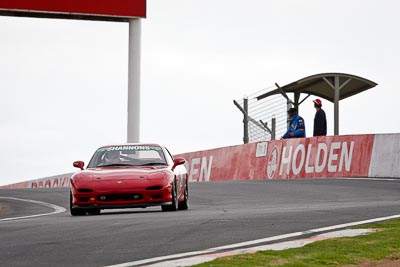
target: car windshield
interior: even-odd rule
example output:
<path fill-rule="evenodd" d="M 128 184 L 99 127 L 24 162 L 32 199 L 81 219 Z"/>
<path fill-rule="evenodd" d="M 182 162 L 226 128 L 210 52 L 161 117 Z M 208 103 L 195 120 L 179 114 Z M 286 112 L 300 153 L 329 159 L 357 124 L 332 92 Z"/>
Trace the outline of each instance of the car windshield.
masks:
<path fill-rule="evenodd" d="M 160 146 L 136 145 L 124 145 L 122 146 L 117 146 L 103 147 L 97 150 L 94 154 L 87 168 L 99 167 L 114 166 L 148 166 L 167 165 L 165 157 L 163 150 Z"/>

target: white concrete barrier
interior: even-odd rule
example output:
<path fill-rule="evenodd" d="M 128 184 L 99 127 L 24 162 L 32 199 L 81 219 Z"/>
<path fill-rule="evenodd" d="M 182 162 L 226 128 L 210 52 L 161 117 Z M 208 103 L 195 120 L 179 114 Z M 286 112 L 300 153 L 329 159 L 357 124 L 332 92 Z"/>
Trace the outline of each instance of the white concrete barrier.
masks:
<path fill-rule="evenodd" d="M 400 178 L 400 134 L 376 134 L 374 142 L 371 163 L 369 173 L 369 177 L 381 177 Z"/>

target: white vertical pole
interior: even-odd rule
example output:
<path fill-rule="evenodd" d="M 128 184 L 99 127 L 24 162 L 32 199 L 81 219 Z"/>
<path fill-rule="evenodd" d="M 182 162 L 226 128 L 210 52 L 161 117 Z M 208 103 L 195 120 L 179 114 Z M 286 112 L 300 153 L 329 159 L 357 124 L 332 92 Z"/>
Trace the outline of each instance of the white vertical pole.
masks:
<path fill-rule="evenodd" d="M 129 19 L 129 52 L 128 73 L 128 98 L 127 121 L 128 119 L 127 128 L 127 142 L 133 143 L 139 142 L 140 136 L 140 76 L 141 42 L 141 19 Z"/>

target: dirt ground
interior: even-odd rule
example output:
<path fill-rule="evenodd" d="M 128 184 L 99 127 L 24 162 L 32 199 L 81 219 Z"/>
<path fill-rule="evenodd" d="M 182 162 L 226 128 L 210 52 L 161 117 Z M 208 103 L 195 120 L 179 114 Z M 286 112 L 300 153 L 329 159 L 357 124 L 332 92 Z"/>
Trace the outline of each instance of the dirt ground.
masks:
<path fill-rule="evenodd" d="M 363 260 L 360 264 L 356 265 L 346 265 L 341 267 L 400 267 L 400 259 L 386 259 L 384 260 L 377 261 L 367 260 Z"/>
<path fill-rule="evenodd" d="M 7 210 L 7 206 L 3 205 L 5 204 L 0 203 L 0 215 L 3 214 L 5 214 Z"/>

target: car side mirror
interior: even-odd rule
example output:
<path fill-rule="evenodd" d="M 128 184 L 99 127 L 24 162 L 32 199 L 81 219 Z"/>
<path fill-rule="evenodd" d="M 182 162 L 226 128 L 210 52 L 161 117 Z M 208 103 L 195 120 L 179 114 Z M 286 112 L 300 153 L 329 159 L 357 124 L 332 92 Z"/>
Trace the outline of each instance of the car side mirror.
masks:
<path fill-rule="evenodd" d="M 184 158 L 178 157 L 174 159 L 174 163 L 172 169 L 173 170 L 179 165 L 181 165 L 185 163 L 186 161 Z"/>
<path fill-rule="evenodd" d="M 74 167 L 79 168 L 82 170 L 83 170 L 84 166 L 84 162 L 82 161 L 75 161 L 73 164 Z"/>

